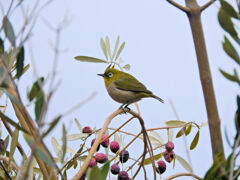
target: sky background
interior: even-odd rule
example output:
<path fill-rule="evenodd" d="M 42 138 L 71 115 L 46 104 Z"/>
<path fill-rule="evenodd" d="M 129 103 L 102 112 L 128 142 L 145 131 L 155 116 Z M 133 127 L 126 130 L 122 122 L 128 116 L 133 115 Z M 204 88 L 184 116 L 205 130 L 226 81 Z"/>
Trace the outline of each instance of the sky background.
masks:
<path fill-rule="evenodd" d="M 168 100 L 173 102 L 181 121 L 193 121 L 199 124 L 206 122 L 207 118 L 194 47 L 189 23 L 186 15 L 165 1 L 159 0 L 146 1 L 142 0 L 120 1 L 103 0 L 71 1 L 58 0 L 50 4 L 42 10 L 33 30 L 31 37 L 25 46 L 26 52 L 25 62 L 32 65 L 29 71 L 17 82 L 25 105 L 29 104 L 26 98 L 27 91 L 38 76 L 48 77 L 51 73 L 53 65 L 54 53 L 52 47 L 55 40 L 55 34 L 46 24 L 43 19 L 47 20 L 55 28 L 66 16 L 71 21 L 62 31 L 60 38 L 60 54 L 56 69 L 57 69 L 56 82 L 60 81 L 60 85 L 52 99 L 47 116 L 46 122 L 51 122 L 54 117 L 65 112 L 88 97 L 94 92 L 98 93 L 96 97 L 77 110 L 66 116 L 63 119 L 55 129 L 45 140 L 49 148 L 54 152 L 50 142 L 52 135 L 58 139 L 61 137 L 61 123 L 66 125 L 68 134 L 79 133 L 74 121 L 74 117 L 78 119 L 82 125 L 100 128 L 108 116 L 120 106 L 109 97 L 105 89 L 103 79 L 95 74 L 104 72 L 107 64 L 82 63 L 74 60 L 74 56 L 83 55 L 104 58 L 100 45 L 100 38 L 108 35 L 113 50 L 116 38 L 120 35 L 120 42 L 127 42 L 121 56 L 124 62 L 131 65 L 130 73 L 143 83 L 158 96 L 165 100 L 165 104 L 160 103 L 154 99 L 143 99 L 139 104 L 142 116 L 145 122 L 146 128 L 151 128 L 164 126 L 164 121 L 176 119 Z M 238 87 L 224 78 L 219 71 L 219 67 L 230 73 L 235 66 L 232 60 L 224 53 L 221 43 L 225 34 L 218 24 L 217 15 L 219 5 L 217 2 L 202 13 L 202 20 L 212 76 L 222 129 L 226 128 L 232 138 L 235 133 L 233 121 L 236 105 L 236 94 L 240 92 Z M 208 126 L 201 128 L 199 144 L 190 154 L 192 159 L 194 173 L 202 177 L 211 165 L 212 157 Z M 10 18 L 16 32 L 22 27 L 23 21 L 21 10 L 17 9 Z M 182 138 L 172 140 L 175 144 L 175 153 L 186 159 L 185 149 Z M 171 174 L 186 171 L 176 162 L 176 167 L 172 170 L 172 164 L 167 164 L 167 171 L 163 175 L 163 179 Z M 127 125 L 124 130 L 137 134 L 141 128 L 136 120 Z M 113 120 L 110 127 L 117 127 L 130 117 L 129 115 L 121 115 Z M 132 156 L 142 153 L 142 144 L 134 144 L 128 150 Z M 69 146 L 77 152 L 81 141 L 69 142 Z M 31 1 L 23 1 L 24 8 L 30 10 L 33 5 Z M 230 151 L 223 135 L 225 155 L 229 155 Z M 7 113 L 16 120 L 9 104 Z M 166 142 L 166 131 L 158 131 Z M 3 1 L 2 5 L 6 11 L 9 2 Z M 189 145 L 195 133 L 186 138 Z M 34 115 L 31 103 L 28 110 Z M 35 63 L 36 71 L 34 71 L 32 63 Z M 152 175 L 150 165 L 148 175 Z M 70 172 L 69 177 L 73 176 L 75 172 Z M 136 111 L 135 105 L 129 107 Z M 47 82 L 45 89 L 49 90 Z M 183 0 L 178 2 L 184 4 Z M 203 4 L 208 1 L 199 2 Z M 32 56 L 29 54 L 31 48 Z M 141 179 L 141 174 L 137 179 Z"/>

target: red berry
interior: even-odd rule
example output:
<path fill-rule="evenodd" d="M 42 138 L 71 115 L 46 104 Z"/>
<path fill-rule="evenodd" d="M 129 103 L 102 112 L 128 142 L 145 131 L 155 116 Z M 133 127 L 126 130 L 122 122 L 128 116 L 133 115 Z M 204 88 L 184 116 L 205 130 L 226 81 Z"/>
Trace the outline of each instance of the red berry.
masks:
<path fill-rule="evenodd" d="M 171 152 L 174 148 L 174 143 L 170 141 L 169 142 L 165 144 L 165 147 L 168 152 Z"/>
<path fill-rule="evenodd" d="M 91 147 L 92 147 L 96 139 L 95 137 L 94 139 L 92 139 L 91 143 Z M 98 151 L 100 149 L 100 145 L 99 144 L 96 151 Z"/>
<path fill-rule="evenodd" d="M 102 140 L 104 140 L 103 142 L 101 142 L 101 144 L 104 147 L 107 148 L 109 144 L 109 138 L 107 138 L 109 136 L 106 134 L 103 135 Z M 107 139 L 106 138 L 107 138 Z"/>
<path fill-rule="evenodd" d="M 118 180 L 129 180 L 129 177 L 127 172 L 126 171 L 123 171 L 119 172 L 118 176 Z"/>
<path fill-rule="evenodd" d="M 110 144 L 110 150 L 114 153 L 116 153 L 120 148 L 119 143 L 116 141 L 112 141 Z"/>
<path fill-rule="evenodd" d="M 88 166 L 90 167 L 94 167 L 97 163 L 95 158 L 92 158 Z"/>
<path fill-rule="evenodd" d="M 91 127 L 87 126 L 82 129 L 82 133 L 86 133 L 91 134 L 92 132 L 92 131 Z"/>
<path fill-rule="evenodd" d="M 125 163 L 129 158 L 129 152 L 126 150 L 122 151 L 119 153 L 119 158 L 122 163 Z"/>
<path fill-rule="evenodd" d="M 98 163 L 104 163 L 108 160 L 107 156 L 103 153 L 96 153 L 95 158 Z"/>
<path fill-rule="evenodd" d="M 158 164 L 157 171 L 157 172 L 161 174 L 165 172 L 166 168 L 166 163 L 162 160 L 160 160 L 156 163 Z"/>
<path fill-rule="evenodd" d="M 164 159 L 168 162 L 170 163 L 174 158 L 175 155 L 173 151 L 169 152 L 166 150 L 164 153 Z"/>
<path fill-rule="evenodd" d="M 115 174 L 113 175 L 119 174 L 120 170 L 119 166 L 117 165 L 119 164 L 113 164 L 110 169 L 112 174 Z"/>

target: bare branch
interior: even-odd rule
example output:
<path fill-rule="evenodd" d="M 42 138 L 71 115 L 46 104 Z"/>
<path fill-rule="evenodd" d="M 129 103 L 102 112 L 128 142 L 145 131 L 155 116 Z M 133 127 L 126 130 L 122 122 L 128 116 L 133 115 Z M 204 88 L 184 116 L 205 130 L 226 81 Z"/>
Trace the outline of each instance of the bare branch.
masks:
<path fill-rule="evenodd" d="M 200 8 L 201 13 L 203 11 L 216 1 L 217 0 L 211 0 L 205 4 L 204 5 L 200 7 Z"/>
<path fill-rule="evenodd" d="M 187 13 L 190 12 L 189 8 L 183 6 L 172 0 L 167 0 L 167 2 L 168 2 L 177 8 Z"/>
<path fill-rule="evenodd" d="M 188 176 L 195 177 L 193 178 L 200 180 L 204 180 L 202 178 L 192 173 L 187 173 L 183 172 L 185 173 L 178 173 L 168 177 L 163 180 L 170 180 L 174 179 L 178 177 L 184 176 Z"/>

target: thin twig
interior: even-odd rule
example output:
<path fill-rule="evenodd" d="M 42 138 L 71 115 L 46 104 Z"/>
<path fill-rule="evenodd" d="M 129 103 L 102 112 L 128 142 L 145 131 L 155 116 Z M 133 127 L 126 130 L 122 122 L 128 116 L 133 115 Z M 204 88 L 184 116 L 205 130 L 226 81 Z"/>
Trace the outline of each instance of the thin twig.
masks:
<path fill-rule="evenodd" d="M 183 6 L 172 0 L 167 0 L 167 2 L 168 2 L 177 8 L 187 13 L 190 11 L 189 8 Z"/>
<path fill-rule="evenodd" d="M 2 163 L 0 161 L 0 165 L 5 173 L 5 175 L 6 175 L 8 180 L 12 180 L 12 179 L 8 172 Z"/>
<path fill-rule="evenodd" d="M 216 1 L 217 0 L 211 0 L 205 4 L 204 5 L 200 7 L 200 8 L 201 13 L 203 11 Z"/>
<path fill-rule="evenodd" d="M 235 160 L 236 150 L 239 145 L 240 141 L 240 133 L 239 133 L 235 142 L 232 155 L 230 165 L 230 169 L 229 180 L 233 180 L 234 168 Z"/>
<path fill-rule="evenodd" d="M 193 178 L 200 180 L 204 180 L 202 178 L 192 173 L 188 173 L 184 172 L 182 173 L 178 173 L 168 177 L 163 180 L 170 180 L 174 179 L 178 177 L 186 176 L 190 176 L 195 177 Z"/>

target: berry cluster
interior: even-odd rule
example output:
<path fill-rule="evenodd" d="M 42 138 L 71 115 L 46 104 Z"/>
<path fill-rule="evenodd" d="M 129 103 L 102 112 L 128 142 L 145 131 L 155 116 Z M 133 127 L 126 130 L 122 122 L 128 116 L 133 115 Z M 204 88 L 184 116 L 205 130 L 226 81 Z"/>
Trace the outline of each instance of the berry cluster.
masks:
<path fill-rule="evenodd" d="M 175 155 L 173 150 L 174 148 L 174 143 L 169 141 L 169 142 L 165 144 L 165 152 L 163 154 L 165 161 L 164 161 L 162 160 L 157 161 L 157 164 L 156 171 L 161 174 L 165 172 L 166 170 L 166 163 L 164 162 L 167 161 L 168 163 L 172 162 L 172 159 L 173 161 Z"/>
<path fill-rule="evenodd" d="M 120 162 L 123 163 L 127 162 L 129 158 L 129 153 L 127 150 L 123 150 L 120 152 L 119 152 L 120 148 L 120 146 L 118 142 L 116 141 L 111 141 L 111 144 L 110 141 L 107 134 L 106 134 L 102 137 L 102 141 L 97 148 L 97 151 L 99 151 L 100 147 L 101 146 L 107 149 L 110 143 L 110 149 L 113 154 L 119 153 L 119 159 Z M 130 180 L 128 173 L 125 171 L 120 171 L 120 167 L 119 167 L 118 163 L 115 163 L 111 165 L 110 170 L 113 175 L 118 175 L 118 180 Z M 91 160 L 88 166 L 90 168 L 91 168 L 97 165 L 97 163 L 103 164 L 104 163 L 109 160 L 105 153 L 99 153 L 99 152 L 95 154 L 95 155 Z M 82 129 L 82 133 L 91 134 L 93 133 L 91 127 L 87 126 Z M 93 146 L 93 145 L 96 140 L 96 138 L 93 138 L 91 142 L 91 146 Z M 84 175 L 80 178 L 83 180 L 86 178 L 86 173 L 84 173 Z"/>

